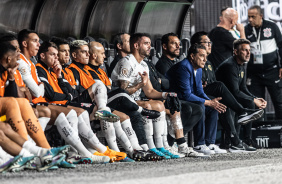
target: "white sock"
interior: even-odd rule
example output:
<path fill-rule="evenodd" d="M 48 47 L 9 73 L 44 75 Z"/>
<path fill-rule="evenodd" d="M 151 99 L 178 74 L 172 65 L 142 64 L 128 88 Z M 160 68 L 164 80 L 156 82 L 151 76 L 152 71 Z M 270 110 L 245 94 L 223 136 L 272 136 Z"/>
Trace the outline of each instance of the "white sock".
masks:
<path fill-rule="evenodd" d="M 56 120 L 55 119 L 55 124 L 57 127 L 58 131 L 63 139 L 77 150 L 81 156 L 85 157 L 89 157 L 92 155 L 85 147 L 82 143 L 79 137 L 77 132 L 75 132 L 73 128 L 70 125 L 67 119 L 64 114 L 65 113 L 60 113 Z"/>
<path fill-rule="evenodd" d="M 34 154 L 30 153 L 27 149 L 23 148 L 22 149 L 19 154 L 20 155 L 23 157 L 27 157 L 34 156 Z"/>
<path fill-rule="evenodd" d="M 167 121 L 165 121 L 164 127 L 164 131 L 162 135 L 163 143 L 164 147 L 166 148 L 170 147 L 169 146 L 167 138 L 168 133 L 167 130 Z"/>
<path fill-rule="evenodd" d="M 116 138 L 115 130 L 113 124 L 113 123 L 102 120 L 100 122 L 102 131 L 104 134 L 110 149 L 120 152 L 120 151 L 117 145 Z"/>
<path fill-rule="evenodd" d="M 90 87 L 92 87 L 92 91 L 94 95 L 94 99 L 96 104 L 97 104 L 98 110 L 100 110 L 106 108 L 107 100 L 108 99 L 107 94 L 107 90 L 104 84 L 100 81 L 94 80 L 97 82 Z"/>
<path fill-rule="evenodd" d="M 92 148 L 88 145 L 86 145 L 87 150 L 92 154 L 94 154 L 94 153 L 98 151 Z M 100 153 L 101 153 L 101 152 L 100 151 Z"/>
<path fill-rule="evenodd" d="M 144 130 L 146 134 L 146 137 L 147 143 L 149 147 L 149 149 L 151 149 L 155 148 L 155 146 L 153 138 L 153 125 L 152 120 L 147 118 L 148 117 L 142 116 Z"/>
<path fill-rule="evenodd" d="M 142 146 L 141 148 L 138 141 L 138 139 L 135 132 L 132 127 L 130 120 L 131 119 L 126 119 L 128 120 L 123 121 L 121 124 L 123 130 L 127 136 L 133 148 L 133 149 L 138 150 L 142 150 Z"/>
<path fill-rule="evenodd" d="M 91 128 L 90 122 L 90 118 L 88 117 L 90 117 L 88 112 L 86 111 L 85 111 L 79 115 L 81 116 L 88 127 Z"/>
<path fill-rule="evenodd" d="M 43 131 L 45 131 L 45 129 L 47 125 L 50 120 L 50 118 L 46 117 L 41 117 L 39 118 L 38 119 L 38 120 L 41 126 Z"/>
<path fill-rule="evenodd" d="M 155 144 L 157 148 L 161 148 L 164 147 L 163 144 L 162 136 L 164 129 L 164 124 L 166 124 L 166 122 L 165 118 L 166 114 L 165 111 L 161 111 L 163 112 L 160 112 L 161 116 L 155 119 L 153 119 L 153 123 L 154 137 Z"/>
<path fill-rule="evenodd" d="M 40 153 L 43 148 L 37 146 L 31 142 L 29 141 L 25 141 L 22 147 L 26 149 L 28 151 L 34 155 L 39 156 Z"/>
<path fill-rule="evenodd" d="M 131 154 L 133 153 L 133 148 L 130 142 L 130 141 L 123 130 L 121 125 L 120 121 L 113 123 L 115 130 L 116 136 L 122 146 L 126 151 L 127 152 Z M 126 120 L 124 121 L 131 121 L 128 119 Z"/>
<path fill-rule="evenodd" d="M 71 127 L 77 132 L 78 132 L 78 119 L 76 111 L 72 109 L 66 116 L 67 119 Z"/>
<path fill-rule="evenodd" d="M 144 151 L 148 151 L 149 149 L 149 148 L 147 144 L 144 144 L 140 145 L 141 147 Z"/>
<path fill-rule="evenodd" d="M 1 161 L 5 163 L 7 161 L 11 158 L 13 158 L 13 156 L 4 151 L 0 145 L 0 159 L 3 160 Z"/>
<path fill-rule="evenodd" d="M 35 145 L 36 145 L 36 144 L 32 138 L 28 135 L 28 141 L 29 141 Z"/>
<path fill-rule="evenodd" d="M 107 150 L 106 146 L 102 145 L 96 136 L 93 132 L 91 128 L 88 127 L 86 121 L 85 123 L 81 113 L 81 115 L 78 118 L 78 131 L 83 143 L 85 143 L 89 145 L 90 147 L 95 149 L 102 153 L 103 153 Z"/>

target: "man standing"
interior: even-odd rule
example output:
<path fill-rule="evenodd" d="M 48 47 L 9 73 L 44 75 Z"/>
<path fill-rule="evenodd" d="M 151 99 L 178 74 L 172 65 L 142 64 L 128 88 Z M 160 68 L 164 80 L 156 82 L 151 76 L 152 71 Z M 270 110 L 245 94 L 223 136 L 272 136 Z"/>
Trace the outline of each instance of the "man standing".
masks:
<path fill-rule="evenodd" d="M 254 109 L 256 105 L 258 108 L 263 109 L 266 107 L 267 103 L 264 99 L 258 98 L 248 91 L 246 84 L 246 79 L 245 72 L 244 63 L 249 61 L 250 57 L 250 42 L 245 39 L 239 39 L 234 42 L 234 56 L 227 59 L 221 64 L 216 72 L 216 76 L 218 80 L 223 82 L 236 99 L 244 108 Z M 251 131 L 252 123 L 248 123 L 250 124 L 245 125 L 243 141 L 250 146 L 255 146 L 255 144 L 251 138 Z M 239 130 L 239 125 L 238 128 Z"/>
<path fill-rule="evenodd" d="M 282 119 L 282 81 L 280 81 L 282 74 L 282 63 L 280 58 L 282 57 L 282 38 L 281 33 L 278 27 L 275 23 L 265 20 L 263 18 L 262 12 L 260 7 L 255 5 L 248 10 L 248 14 L 249 24 L 245 26 L 245 30 L 247 38 L 251 43 L 251 58 L 247 68 L 247 84 L 249 89 L 251 93 L 258 97 L 265 98 L 265 87 L 266 87 L 271 97 L 275 110 L 276 119 Z M 279 51 L 279 57 L 278 55 L 277 48 Z"/>
<path fill-rule="evenodd" d="M 221 63 L 226 59 L 232 56 L 232 48 L 234 40 L 235 40 L 239 38 L 245 38 L 245 33 L 243 25 L 237 23 L 238 19 L 238 14 L 235 9 L 230 8 L 226 8 L 221 11 L 220 22 L 217 26 L 217 27 L 211 30 L 208 36 L 213 44 L 212 50 L 211 53 L 208 58 L 212 63 L 215 70 L 217 69 L 220 64 Z M 237 30 L 234 29 L 234 25 L 235 26 Z"/>
<path fill-rule="evenodd" d="M 188 52 L 188 58 L 176 64 L 169 69 L 166 75 L 170 82 L 171 89 L 177 93 L 180 99 L 192 102 L 200 105 L 203 110 L 204 114 L 198 123 L 194 128 L 194 143 L 195 145 L 194 150 L 208 155 L 216 153 L 226 153 L 226 150 L 221 150 L 215 143 L 217 127 L 218 113 L 225 112 L 226 106 L 218 102 L 222 98 L 215 98 L 211 101 L 208 97 L 204 92 L 201 80 L 202 74 L 202 70 L 207 60 L 207 55 L 206 48 L 201 45 L 196 44 L 191 46 Z"/>

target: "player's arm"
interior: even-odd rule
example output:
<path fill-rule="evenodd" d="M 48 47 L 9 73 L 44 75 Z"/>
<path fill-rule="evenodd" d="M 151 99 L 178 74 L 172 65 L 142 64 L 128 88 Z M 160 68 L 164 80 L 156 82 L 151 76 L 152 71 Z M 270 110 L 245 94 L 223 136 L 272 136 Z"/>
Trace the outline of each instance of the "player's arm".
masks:
<path fill-rule="evenodd" d="M 37 84 L 32 77 L 31 72 L 30 74 L 30 69 L 27 63 L 24 61 L 20 59 L 21 60 L 18 60 L 19 65 L 18 70 L 19 70 L 23 80 L 26 85 L 29 89 L 31 93 L 34 97 L 44 96 L 44 87 L 43 83 Z"/>
<path fill-rule="evenodd" d="M 119 87 L 127 91 L 129 94 L 130 95 L 134 93 L 138 90 L 144 86 L 144 84 L 142 80 L 140 83 L 139 83 L 133 86 L 130 86 L 129 88 L 129 83 L 131 82 L 124 80 L 119 80 L 118 83 Z"/>

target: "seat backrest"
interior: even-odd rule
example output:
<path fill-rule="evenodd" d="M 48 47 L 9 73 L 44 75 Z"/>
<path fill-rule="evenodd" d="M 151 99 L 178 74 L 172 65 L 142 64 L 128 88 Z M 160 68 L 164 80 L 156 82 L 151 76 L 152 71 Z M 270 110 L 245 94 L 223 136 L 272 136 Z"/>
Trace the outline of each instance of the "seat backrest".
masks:
<path fill-rule="evenodd" d="M 95 39 L 94 38 L 90 36 L 86 36 L 83 40 L 84 40 L 88 43 L 93 42 L 91 41 L 95 41 Z"/>
<path fill-rule="evenodd" d="M 156 56 L 157 58 L 161 58 L 162 54 L 162 47 L 161 38 L 157 38 L 155 42 L 155 46 Z"/>
<path fill-rule="evenodd" d="M 187 56 L 188 50 L 190 46 L 190 42 L 188 38 L 185 38 L 181 40 L 182 48 L 182 52 L 180 56 L 180 59 L 182 57 L 186 58 Z"/>
<path fill-rule="evenodd" d="M 109 58 L 110 54 L 110 46 L 107 40 L 103 38 L 99 38 L 97 41 L 102 44 L 105 50 L 106 59 Z"/>

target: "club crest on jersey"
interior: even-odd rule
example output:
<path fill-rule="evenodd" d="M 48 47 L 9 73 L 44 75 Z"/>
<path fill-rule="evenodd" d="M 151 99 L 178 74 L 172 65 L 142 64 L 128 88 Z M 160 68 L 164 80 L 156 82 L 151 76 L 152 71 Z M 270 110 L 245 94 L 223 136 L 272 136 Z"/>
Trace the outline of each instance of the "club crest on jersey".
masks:
<path fill-rule="evenodd" d="M 272 36 L 271 28 L 265 28 L 264 30 L 263 28 L 263 33 L 264 37 L 268 38 Z"/>

